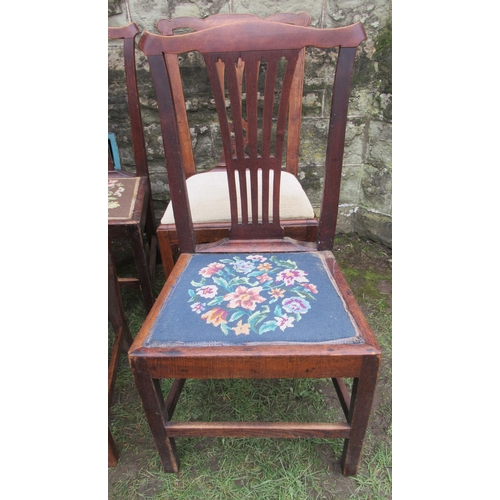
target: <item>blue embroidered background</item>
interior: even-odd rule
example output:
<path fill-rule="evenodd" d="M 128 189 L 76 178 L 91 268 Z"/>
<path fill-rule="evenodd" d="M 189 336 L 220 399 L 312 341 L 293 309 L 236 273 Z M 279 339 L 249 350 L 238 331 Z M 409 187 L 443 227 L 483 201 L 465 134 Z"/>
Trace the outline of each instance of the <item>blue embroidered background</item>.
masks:
<path fill-rule="evenodd" d="M 216 255 L 195 254 L 164 303 L 145 343 L 146 347 L 176 345 L 182 343 L 202 345 L 236 345 L 267 342 L 276 343 L 293 343 L 330 342 L 346 343 L 361 342 L 341 299 L 328 274 L 320 254 L 313 253 L 257 254 Z"/>

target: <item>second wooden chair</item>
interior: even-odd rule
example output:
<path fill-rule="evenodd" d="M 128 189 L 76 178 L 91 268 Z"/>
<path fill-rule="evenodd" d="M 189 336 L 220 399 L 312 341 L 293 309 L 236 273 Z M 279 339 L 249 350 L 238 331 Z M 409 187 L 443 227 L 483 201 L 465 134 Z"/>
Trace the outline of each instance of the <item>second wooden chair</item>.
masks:
<path fill-rule="evenodd" d="M 165 54 L 173 92 L 182 153 L 193 222 L 197 241 L 201 243 L 213 242 L 228 235 L 230 224 L 230 205 L 224 156 L 214 168 L 206 172 L 197 172 L 194 161 L 184 95 L 177 54 Z M 286 235 L 304 241 L 315 241 L 318 223 L 314 210 L 298 179 L 301 117 L 305 50 L 301 50 L 299 56 L 290 92 L 285 168 L 281 176 L 282 194 L 280 211 Z M 216 14 L 203 19 L 188 17 L 160 20 L 157 24 L 158 31 L 162 34 L 170 36 L 177 30 L 182 28 L 197 31 L 245 20 L 259 20 L 257 16 L 246 14 Z M 169 203 L 157 231 L 159 248 L 166 277 L 170 273 L 177 257 L 178 239 L 172 204 Z M 282 13 L 269 16 L 266 21 L 307 27 L 312 19 L 308 13 Z M 240 96 L 243 106 L 246 96 L 243 87 L 244 61 L 240 60 L 237 69 L 237 76 Z M 218 63 L 217 67 L 223 79 L 224 64 Z M 243 127 L 247 128 L 247 121 L 243 119 Z"/>

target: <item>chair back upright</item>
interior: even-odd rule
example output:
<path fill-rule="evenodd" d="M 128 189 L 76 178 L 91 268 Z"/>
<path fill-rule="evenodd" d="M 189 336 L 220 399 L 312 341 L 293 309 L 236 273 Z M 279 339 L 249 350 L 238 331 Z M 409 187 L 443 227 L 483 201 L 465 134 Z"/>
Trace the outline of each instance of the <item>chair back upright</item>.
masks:
<path fill-rule="evenodd" d="M 123 39 L 123 48 L 127 99 L 130 122 L 133 151 L 136 173 L 139 176 L 143 176 L 149 178 L 149 172 L 147 159 L 145 142 L 138 90 L 136 69 L 135 46 L 135 37 L 140 31 L 138 27 L 135 23 L 131 23 L 123 27 L 108 27 L 108 39 Z"/>
<path fill-rule="evenodd" d="M 217 110 L 227 171 L 231 214 L 230 240 L 259 240 L 284 238 L 279 213 L 280 176 L 291 88 L 301 51 L 307 46 L 326 48 L 338 47 L 325 166 L 324 189 L 318 233 L 317 248 L 323 250 L 332 249 L 337 217 L 350 83 L 357 46 L 367 37 L 360 22 L 343 28 L 319 29 L 280 23 L 253 18 L 186 34 L 165 36 L 144 32 L 138 46 L 148 57 L 157 96 L 171 196 L 181 251 L 191 253 L 196 252 L 196 244 L 190 212 L 174 102 L 165 55 L 196 51 L 203 55 Z M 245 102 L 241 99 L 237 70 L 244 63 L 243 83 Z"/>

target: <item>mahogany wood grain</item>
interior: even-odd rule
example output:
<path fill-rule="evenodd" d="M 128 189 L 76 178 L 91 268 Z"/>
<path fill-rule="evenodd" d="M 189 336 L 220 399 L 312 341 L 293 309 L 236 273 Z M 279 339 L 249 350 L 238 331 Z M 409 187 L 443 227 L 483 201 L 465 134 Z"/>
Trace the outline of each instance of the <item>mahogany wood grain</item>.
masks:
<path fill-rule="evenodd" d="M 139 42 L 139 48 L 148 56 L 170 53 L 176 54 L 186 52 L 197 51 L 201 53 L 244 52 L 250 47 L 255 51 L 268 51 L 270 46 L 275 50 L 283 50 L 300 49 L 309 45 L 321 48 L 328 48 L 338 46 L 356 48 L 366 37 L 363 26 L 360 22 L 341 28 L 319 29 L 252 19 L 247 21 L 236 21 L 230 24 L 212 27 L 197 32 L 169 37 L 154 34 L 146 31 Z"/>
<path fill-rule="evenodd" d="M 333 424 L 329 423 L 315 423 L 281 422 L 277 423 L 271 422 L 169 422 L 166 426 L 167 435 L 171 437 L 195 437 L 264 438 L 268 437 L 275 438 L 327 438 L 331 439 L 336 438 L 348 438 L 350 434 L 350 424 L 342 423 Z"/>
<path fill-rule="evenodd" d="M 350 402 L 350 396 L 347 388 L 343 380 L 339 378 L 332 378 L 333 383 L 337 393 L 341 406 L 347 418 L 349 414 Z"/>

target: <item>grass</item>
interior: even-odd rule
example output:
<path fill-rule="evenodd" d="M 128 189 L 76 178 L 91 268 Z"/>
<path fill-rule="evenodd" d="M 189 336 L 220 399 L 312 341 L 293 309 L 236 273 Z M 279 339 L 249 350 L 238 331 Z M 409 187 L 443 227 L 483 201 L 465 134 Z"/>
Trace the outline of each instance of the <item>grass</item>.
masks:
<path fill-rule="evenodd" d="M 189 500 L 264 499 L 276 500 L 311 499 L 391 499 L 392 475 L 392 438 L 391 351 L 390 250 L 380 245 L 351 236 L 341 236 L 336 242 L 334 250 L 340 266 L 381 345 L 383 358 L 377 391 L 365 444 L 362 463 L 357 477 L 346 478 L 340 473 L 341 440 L 310 439 L 272 439 L 186 438 L 176 440 L 182 468 L 178 474 L 164 474 L 127 362 L 123 357 L 116 384 L 113 406 L 110 413 L 110 425 L 120 456 L 118 467 L 109 469 L 109 499 Z M 288 380 L 187 380 L 176 410 L 175 419 L 263 421 L 268 420 L 324 421 L 341 419 L 341 410 L 331 381 L 310 379 Z M 145 318 L 139 293 L 133 290 L 124 290 L 123 299 L 132 334 L 136 334 Z M 154 291 L 159 292 L 164 281 L 159 265 Z M 129 261 L 118 257 L 119 270 L 131 265 Z M 163 380 L 162 388 L 167 391 L 171 381 Z"/>

